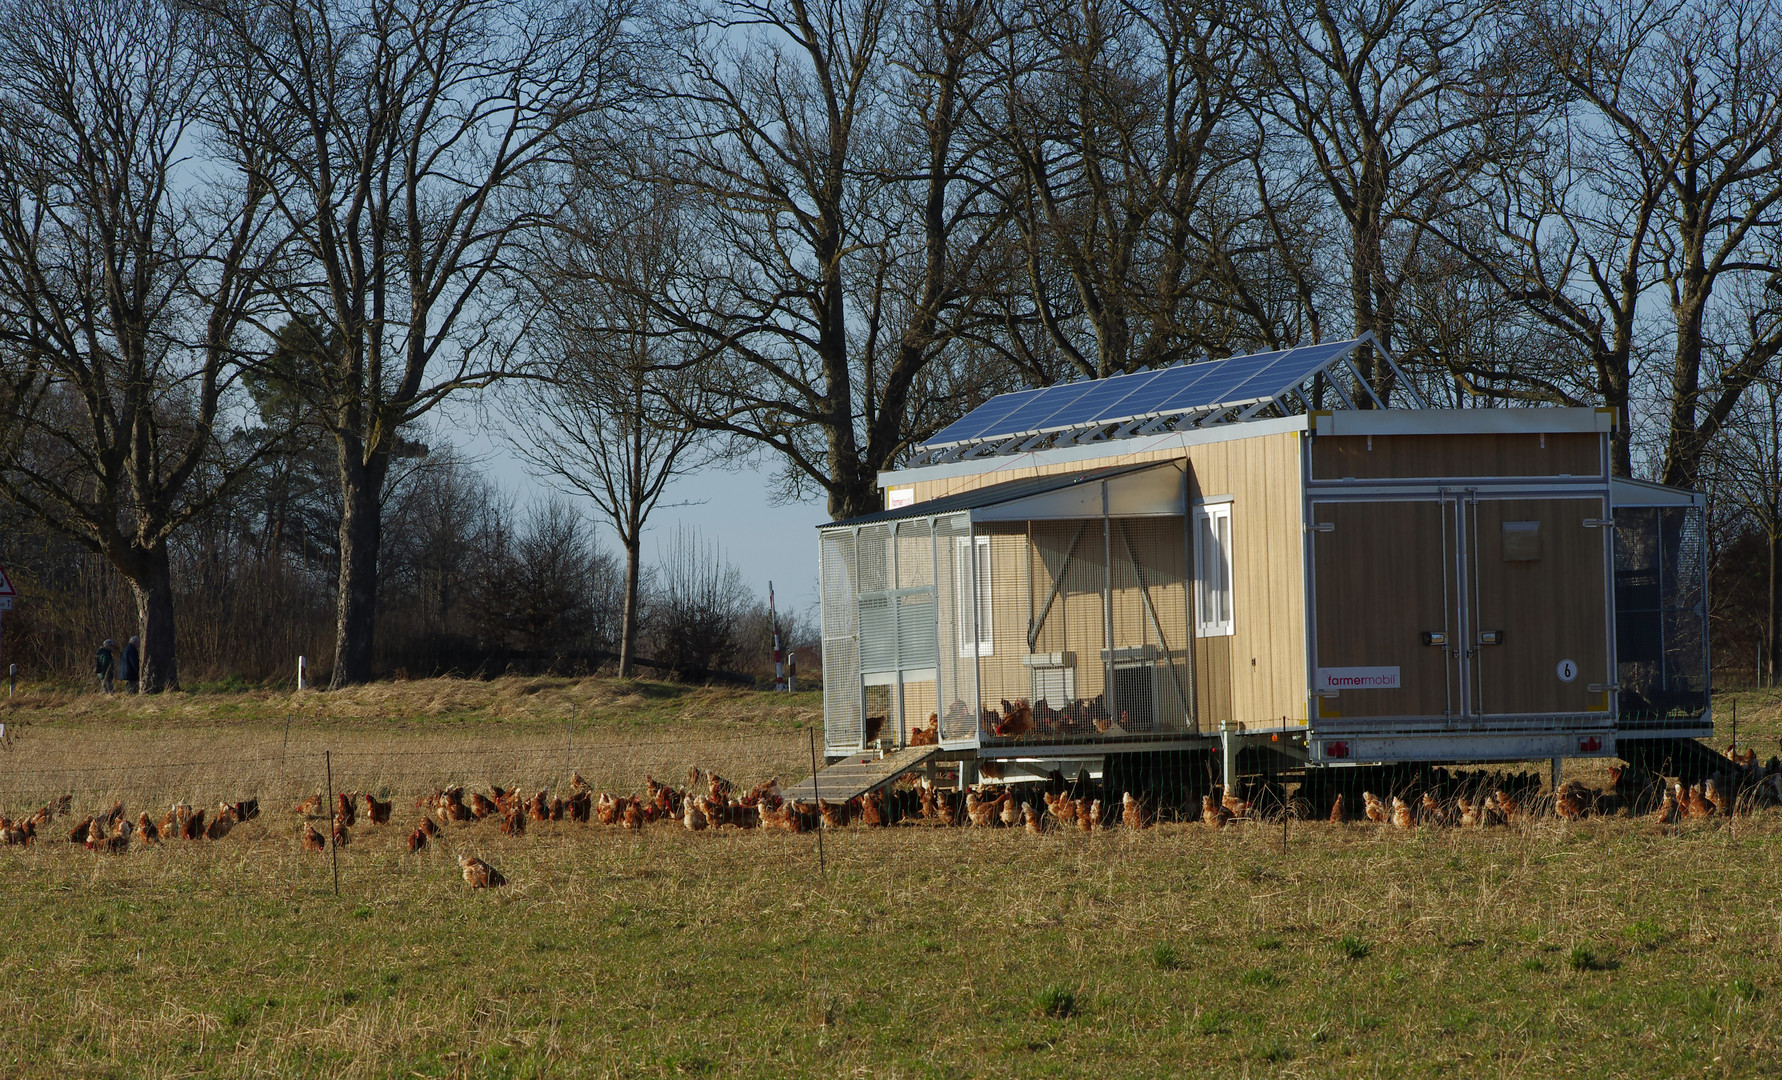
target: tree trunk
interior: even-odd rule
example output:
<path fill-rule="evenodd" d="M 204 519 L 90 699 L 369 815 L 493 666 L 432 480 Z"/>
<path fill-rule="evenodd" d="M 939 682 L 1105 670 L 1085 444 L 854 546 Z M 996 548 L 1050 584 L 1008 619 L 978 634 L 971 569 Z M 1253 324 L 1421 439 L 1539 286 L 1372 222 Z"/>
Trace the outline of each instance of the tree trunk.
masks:
<path fill-rule="evenodd" d="M 1773 524 L 1769 539 L 1768 592 L 1768 605 L 1765 636 L 1766 658 L 1764 677 L 1761 681 L 1773 688 L 1777 683 L 1778 670 L 1782 665 L 1782 639 L 1778 636 L 1779 618 L 1782 614 L 1782 580 L 1778 574 L 1778 564 L 1782 559 L 1782 531 L 1776 531 Z"/>
<path fill-rule="evenodd" d="M 340 530 L 340 561 L 338 585 L 336 646 L 331 684 L 332 689 L 371 681 L 377 593 L 379 552 L 381 541 L 381 488 L 388 461 L 386 454 L 374 454 L 372 464 L 364 464 L 355 448 L 343 445 L 340 464 L 343 500 Z"/>
<path fill-rule="evenodd" d="M 137 553 L 134 567 L 127 572 L 137 604 L 140 638 L 137 677 L 141 693 L 152 693 L 179 689 L 176 658 L 175 619 L 169 554 L 165 544 Z"/>
<path fill-rule="evenodd" d="M 1610 434 L 1611 474 L 1620 477 L 1632 477 L 1631 450 L 1631 414 L 1628 389 L 1631 380 L 1627 350 L 1619 348 L 1598 361 L 1598 388 L 1605 406 L 1615 410 L 1615 426 Z"/>
<path fill-rule="evenodd" d="M 640 566 L 640 537 L 636 531 L 625 542 L 625 587 L 619 657 L 619 674 L 621 678 L 628 678 L 632 676 L 637 632 Z"/>

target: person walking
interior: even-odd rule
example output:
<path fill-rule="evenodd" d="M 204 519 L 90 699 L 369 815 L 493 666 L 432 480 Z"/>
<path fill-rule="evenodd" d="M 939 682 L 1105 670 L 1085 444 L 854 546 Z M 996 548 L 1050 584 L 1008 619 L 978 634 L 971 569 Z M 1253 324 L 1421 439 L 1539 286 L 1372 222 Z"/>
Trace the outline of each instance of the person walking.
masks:
<path fill-rule="evenodd" d="M 138 688 L 139 668 L 139 636 L 131 636 L 124 647 L 118 667 L 118 677 L 122 682 L 125 690 L 130 693 L 136 693 Z"/>
<path fill-rule="evenodd" d="M 115 642 L 111 639 L 105 639 L 96 654 L 94 670 L 99 679 L 101 693 L 109 694 L 114 693 L 114 681 L 116 673 L 116 662 L 114 656 Z"/>

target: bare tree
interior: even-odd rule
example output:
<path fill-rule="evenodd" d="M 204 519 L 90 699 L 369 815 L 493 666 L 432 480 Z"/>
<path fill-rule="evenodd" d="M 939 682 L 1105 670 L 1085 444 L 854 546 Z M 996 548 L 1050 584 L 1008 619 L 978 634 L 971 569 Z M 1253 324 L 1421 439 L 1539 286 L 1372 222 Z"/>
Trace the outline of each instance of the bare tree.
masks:
<path fill-rule="evenodd" d="M 1470 393 L 1492 399 L 1584 406 L 1598 403 L 1615 411 L 1618 423 L 1611 437 L 1611 466 L 1616 475 L 1632 475 L 1635 379 L 1643 356 L 1642 301 L 1654 282 L 1651 250 L 1657 241 L 1659 208 L 1665 190 L 1661 169 L 1642 149 L 1626 154 L 1595 125 L 1569 122 L 1577 104 L 1567 91 L 1543 86 L 1537 73 L 1533 85 L 1505 90 L 1547 102 L 1495 130 L 1474 181 L 1477 199 L 1470 211 L 1434 224 L 1443 241 L 1522 313 L 1495 312 L 1497 326 L 1528 323 L 1527 346 L 1446 354 L 1449 369 Z M 1517 35 L 1507 41 L 1497 78 L 1514 83 L 1551 66 L 1540 59 L 1533 35 Z"/>
<path fill-rule="evenodd" d="M 1763 676 L 1772 687 L 1782 675 L 1782 382 L 1773 376 L 1758 379 L 1722 428 L 1702 460 L 1702 475 L 1720 495 L 1722 500 L 1754 526 L 1763 539 L 1767 558 L 1763 630 Z"/>
<path fill-rule="evenodd" d="M 698 339 L 702 390 L 717 404 L 703 415 L 686 413 L 714 431 L 742 437 L 780 456 L 789 493 L 811 486 L 827 494 L 830 513 L 841 518 L 878 509 L 877 475 L 925 433 L 914 418 L 936 423 L 940 411 L 924 408 L 923 394 L 944 391 L 947 380 L 924 381 L 962 340 L 962 327 L 975 319 L 972 288 L 1000 230 L 998 210 L 969 176 L 968 163 L 982 152 L 960 138 L 959 124 L 977 55 L 973 32 L 987 5 L 981 0 L 790 2 L 718 0 L 666 19 L 654 122 L 669 155 L 665 170 L 638 180 L 672 185 L 701 210 L 702 250 L 687 254 L 688 269 L 665 294 L 637 293 L 653 305 L 664 327 Z"/>
<path fill-rule="evenodd" d="M 522 383 L 514 397 L 508 441 L 535 472 L 592 501 L 615 530 L 625 554 L 623 614 L 619 645 L 619 674 L 632 675 L 640 617 L 641 542 L 649 518 L 673 479 L 710 461 L 711 436 L 680 415 L 707 413 L 695 368 L 687 365 L 688 335 L 665 330 L 648 297 L 664 294 L 697 241 L 672 188 L 656 184 L 639 192 L 595 180 L 582 189 L 566 214 L 561 231 L 540 247 L 539 283 L 545 315 L 536 348 L 550 356 L 536 364 L 538 380 Z"/>
<path fill-rule="evenodd" d="M 1297 145 L 1291 162 L 1271 170 L 1276 175 L 1314 175 L 1342 224 L 1342 264 L 1328 264 L 1331 278 L 1345 281 L 1349 329 L 1356 334 L 1369 331 L 1390 350 L 1401 316 L 1400 295 L 1408 277 L 1417 271 L 1431 224 L 1441 219 L 1478 164 L 1471 152 L 1471 133 L 1480 121 L 1475 104 L 1483 26 L 1495 5 L 1464 0 L 1272 0 L 1257 7 L 1265 42 L 1258 50 L 1258 82 L 1268 87 L 1258 109 L 1265 123 L 1291 135 Z M 1390 400 L 1391 369 L 1376 356 L 1368 379 L 1382 400 Z"/>
<path fill-rule="evenodd" d="M 1493 376 L 1532 398 L 1580 403 L 1591 395 L 1619 413 L 1613 464 L 1617 473 L 1630 475 L 1641 418 L 1635 412 L 1644 362 L 1663 356 L 1651 385 L 1661 412 L 1655 471 L 1667 483 L 1694 487 L 1702 456 L 1747 389 L 1782 353 L 1782 311 L 1725 282 L 1773 275 L 1782 170 L 1782 10 L 1769 0 L 1746 0 L 1728 5 L 1679 0 L 1630 6 L 1586 0 L 1531 4 L 1515 24 L 1500 77 L 1512 81 L 1539 78 L 1553 83 L 1555 107 L 1506 139 L 1520 149 L 1491 175 L 1488 224 L 1469 239 L 1503 289 L 1587 360 L 1587 375 L 1576 380 L 1529 363 L 1502 363 Z M 1716 322 L 1716 290 L 1733 309 L 1728 336 L 1717 341 L 1707 329 Z M 1661 301 L 1669 319 L 1653 315 Z"/>
<path fill-rule="evenodd" d="M 1280 337 L 1252 276 L 1256 212 L 1241 196 L 1254 136 L 1245 114 L 1249 45 L 1241 9 L 1218 2 L 1197 5 L 1139 0 L 1093 0 L 1065 8 L 1043 2 L 1016 6 L 1010 19 L 997 23 L 985 50 L 996 59 L 994 88 L 976 109 L 977 130 L 999 147 L 998 189 L 1021 239 L 1023 270 L 1034 322 L 1076 375 L 1103 377 Z M 1020 338 L 1026 326 L 1017 321 L 1009 326 L 1017 361 L 1037 351 Z M 1061 373 L 1035 371 L 1042 381 Z"/>
<path fill-rule="evenodd" d="M 622 88 L 629 0 L 507 2 L 503 0 L 204 0 L 220 37 L 214 63 L 262 89 L 240 122 L 242 140 L 274 160 L 287 179 L 274 193 L 279 211 L 300 238 L 307 266 L 282 291 L 289 317 L 324 333 L 336 347 L 315 354 L 327 359 L 306 372 L 305 384 L 336 443 L 342 499 L 334 685 L 362 682 L 371 676 L 381 525 L 379 501 L 399 430 L 459 392 L 482 388 L 511 373 L 517 320 L 492 301 L 520 238 L 547 221 L 562 197 L 548 174 L 561 159 L 561 132 L 611 103 Z"/>
<path fill-rule="evenodd" d="M 652 585 L 652 628 L 657 662 L 686 679 L 698 679 L 732 665 L 742 645 L 739 632 L 754 600 L 743 583 L 738 569 L 724 558 L 720 546 L 695 529 L 676 528 L 671 541 L 660 548 L 657 568 Z"/>
<path fill-rule="evenodd" d="M 1693 487 L 1703 449 L 1748 387 L 1782 351 L 1782 322 L 1753 337 L 1739 356 L 1715 372 L 1707 364 L 1710 343 L 1704 332 L 1719 279 L 1747 272 L 1774 274 L 1775 263 L 1753 248 L 1775 232 L 1782 181 L 1782 10 L 1769 0 L 1714 4 L 1683 0 L 1626 10 L 1589 1 L 1556 6 L 1549 24 L 1548 51 L 1558 71 L 1627 158 L 1640 161 L 1662 187 L 1661 226 L 1653 252 L 1672 319 L 1674 340 L 1668 380 L 1666 433 L 1660 477 L 1666 483 Z"/>
<path fill-rule="evenodd" d="M 0 343 L 8 388 L 0 491 L 114 565 L 133 587 L 142 639 L 140 685 L 148 693 L 179 686 L 169 537 L 227 488 L 228 469 L 208 492 L 195 491 L 194 476 L 217 449 L 214 427 L 235 373 L 238 343 L 276 243 L 267 243 L 267 188 L 253 150 L 241 148 L 236 167 L 188 168 L 189 157 L 217 144 L 201 117 L 229 107 L 229 88 L 212 85 L 195 46 L 193 19 L 162 0 L 15 0 L 0 7 Z"/>

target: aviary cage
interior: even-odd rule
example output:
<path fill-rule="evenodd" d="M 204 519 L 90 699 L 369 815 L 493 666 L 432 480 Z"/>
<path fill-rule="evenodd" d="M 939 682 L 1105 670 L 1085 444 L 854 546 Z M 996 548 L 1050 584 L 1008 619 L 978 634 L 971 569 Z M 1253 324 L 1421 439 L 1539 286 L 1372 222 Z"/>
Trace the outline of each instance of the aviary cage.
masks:
<path fill-rule="evenodd" d="M 828 752 L 841 755 L 884 740 L 899 746 L 931 737 L 944 749 L 1140 740 L 1195 732 L 1196 724 L 1183 471 L 1176 465 L 1117 468 L 1089 476 L 1017 481 L 928 504 L 911 514 L 897 510 L 824 528 L 821 543 L 822 613 L 827 687 L 825 741 Z M 999 731 L 1007 703 L 1029 702 L 1031 723 Z"/>

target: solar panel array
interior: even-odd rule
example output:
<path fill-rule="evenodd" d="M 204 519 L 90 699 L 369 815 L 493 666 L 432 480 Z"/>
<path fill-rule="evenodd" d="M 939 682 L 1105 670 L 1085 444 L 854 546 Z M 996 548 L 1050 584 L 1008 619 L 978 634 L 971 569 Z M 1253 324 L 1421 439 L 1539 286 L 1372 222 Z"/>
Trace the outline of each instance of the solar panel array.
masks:
<path fill-rule="evenodd" d="M 1208 361 L 1005 394 L 992 398 L 924 443 L 923 450 L 933 452 L 964 445 L 1036 437 L 1051 433 L 1112 426 L 1188 414 L 1217 414 L 1283 399 L 1320 372 L 1343 360 L 1370 339 L 1366 338 Z"/>

